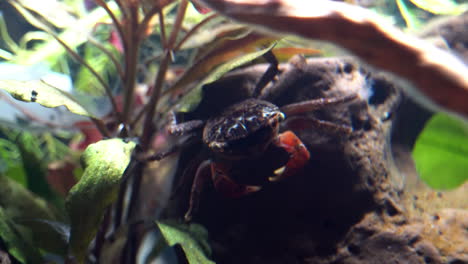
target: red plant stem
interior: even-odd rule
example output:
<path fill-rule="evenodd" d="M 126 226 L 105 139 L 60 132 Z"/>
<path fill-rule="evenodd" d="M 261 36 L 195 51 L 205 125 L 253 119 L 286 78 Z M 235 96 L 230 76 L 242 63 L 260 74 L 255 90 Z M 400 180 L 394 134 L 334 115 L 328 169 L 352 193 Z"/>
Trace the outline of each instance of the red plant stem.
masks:
<path fill-rule="evenodd" d="M 165 25 L 164 16 L 162 11 L 161 9 L 158 13 L 159 19 L 159 23 L 161 39 L 162 46 L 164 49 L 167 48 L 167 43 L 166 36 Z"/>
<path fill-rule="evenodd" d="M 126 35 L 125 35 L 128 49 L 125 52 L 125 75 L 124 92 L 125 90 L 124 98 L 124 102 L 122 120 L 123 124 L 127 125 L 131 110 L 133 105 L 136 76 L 137 71 L 139 46 L 141 38 L 138 33 L 139 33 L 138 15 L 138 7 L 133 5 L 129 7 L 130 15 L 126 24 Z"/>
<path fill-rule="evenodd" d="M 122 3 L 121 0 L 115 0 L 116 4 L 118 5 L 120 10 L 121 10 L 123 17 L 126 18 L 128 17 L 126 8 L 125 7 Z"/>
<path fill-rule="evenodd" d="M 167 47 L 164 52 L 164 55 L 159 68 L 155 81 L 153 92 L 148 103 L 148 111 L 146 114 L 144 121 L 143 133 L 141 137 L 141 145 L 144 151 L 148 150 L 150 147 L 150 143 L 152 136 L 154 128 L 153 121 L 157 108 L 157 104 L 159 100 L 161 93 L 167 70 L 172 57 L 172 50 L 174 47 L 177 36 L 181 28 L 182 23 L 185 16 L 186 11 L 188 4 L 188 0 L 182 0 L 179 6 L 174 25 L 173 29 L 169 38 Z"/>
<path fill-rule="evenodd" d="M 49 29 L 47 32 L 59 42 L 62 46 L 68 52 L 71 57 L 77 61 L 91 72 L 96 78 L 99 82 L 104 88 L 107 95 L 111 103 L 115 113 L 118 119 L 121 119 L 114 97 L 113 97 L 111 89 L 101 76 L 94 70 L 94 68 L 84 61 L 82 57 L 80 56 L 74 51 L 62 40 L 51 31 Z"/>
<path fill-rule="evenodd" d="M 185 16 L 186 11 L 188 3 L 188 1 L 186 0 L 182 0 L 178 9 L 178 13 L 177 13 L 175 22 L 174 23 L 174 27 L 169 38 L 168 43 L 168 47 L 169 49 L 173 49 L 178 34 L 181 28 L 182 23 Z"/>
<path fill-rule="evenodd" d="M 122 27 L 122 26 L 119 21 L 116 17 L 115 15 L 110 9 L 105 1 L 100 0 L 95 2 L 99 2 L 101 7 L 104 9 L 111 19 L 118 33 L 118 34 L 122 41 L 124 50 L 128 49 L 127 48 L 127 45 L 124 40 L 124 33 Z M 120 7 L 122 13 L 124 13 L 124 11 L 120 5 L 119 4 L 119 9 Z"/>
<path fill-rule="evenodd" d="M 159 100 L 166 72 L 170 62 L 171 58 L 171 50 L 166 50 L 164 54 L 163 60 L 161 61 L 157 76 L 156 76 L 153 93 L 150 98 L 150 100 L 148 103 L 148 108 L 147 112 L 145 116 L 144 123 L 143 133 L 141 137 L 141 145 L 143 150 L 147 150 L 150 146 L 149 142 L 150 143 L 153 132 L 153 118 L 156 112 L 156 108 L 158 100 Z"/>

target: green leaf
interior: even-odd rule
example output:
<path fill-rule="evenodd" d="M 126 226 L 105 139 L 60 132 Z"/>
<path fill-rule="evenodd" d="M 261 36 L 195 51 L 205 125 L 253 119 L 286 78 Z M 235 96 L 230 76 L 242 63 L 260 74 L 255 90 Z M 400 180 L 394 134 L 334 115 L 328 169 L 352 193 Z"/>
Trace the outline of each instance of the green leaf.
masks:
<path fill-rule="evenodd" d="M 18 183 L 3 175 L 0 175 L 0 205 L 6 214 L 13 219 L 45 219 L 54 220 L 54 214 L 43 199 L 36 196 L 28 190 Z"/>
<path fill-rule="evenodd" d="M 103 140 L 88 146 L 82 156 L 82 161 L 84 169 L 83 175 L 78 183 L 71 189 L 66 202 L 66 207 L 71 221 L 70 248 L 75 257 L 82 263 L 86 255 L 89 244 L 96 234 L 100 223 L 106 208 L 116 200 L 122 176 L 126 168 L 130 161 L 131 154 L 135 146 L 134 142 L 125 142 L 120 139 L 110 139 L 108 140 Z"/>
<path fill-rule="evenodd" d="M 109 57 L 99 49 L 93 45 L 86 44 L 84 50 L 84 60 L 109 84 L 109 79 L 116 75 L 116 70 L 115 66 Z M 105 90 L 101 84 L 98 80 L 85 66 L 81 65 L 79 69 L 74 83 L 74 87 L 76 90 L 87 94 L 99 96 L 105 96 Z M 108 51 L 113 53 L 117 57 L 119 54 L 113 46 L 109 44 L 102 44 Z"/>
<path fill-rule="evenodd" d="M 416 164 L 416 168 L 420 175 L 421 179 L 434 189 L 451 189 L 459 186 L 465 182 L 468 178 L 468 122 L 445 114 L 439 113 L 434 116 L 427 122 L 425 127 L 418 137 L 413 150 L 413 157 Z"/>
<path fill-rule="evenodd" d="M 37 261 L 40 257 L 38 252 L 38 248 L 48 248 L 47 245 L 43 244 L 41 238 L 49 236 L 51 234 L 44 234 L 42 228 L 39 229 L 33 228 L 24 222 L 36 220 L 51 221 L 55 219 L 54 214 L 45 201 L 39 198 L 19 184 L 4 175 L 0 175 L 0 238 L 6 243 L 9 253 L 23 263 L 41 263 Z"/>
<path fill-rule="evenodd" d="M 33 11 L 38 14 L 39 14 L 55 27 L 62 28 L 68 24 L 76 24 L 77 20 L 70 11 L 68 7 L 64 3 L 54 0 L 44 0 L 40 1 L 30 0 L 15 0 L 23 7 Z"/>
<path fill-rule="evenodd" d="M 269 51 L 275 46 L 276 42 L 273 42 L 271 45 L 255 52 L 249 53 L 238 57 L 228 62 L 224 63 L 217 67 L 212 71 L 191 91 L 181 100 L 180 107 L 177 111 L 184 112 L 189 112 L 195 108 L 200 102 L 202 98 L 202 86 L 209 83 L 216 81 L 222 77 L 225 74 L 230 71 L 254 60 L 262 56 Z"/>
<path fill-rule="evenodd" d="M 14 223 L 7 215 L 0 206 L 0 240 L 4 243 L 9 254 L 16 258 L 19 262 L 24 263 L 42 263 L 40 254 L 38 250 L 32 246 L 31 242 L 26 239 L 16 227 Z"/>
<path fill-rule="evenodd" d="M 465 4 L 459 4 L 455 1 L 449 0 L 410 0 L 412 3 L 420 8 L 437 15 L 458 15 L 462 13 L 467 9 L 467 5 Z"/>
<path fill-rule="evenodd" d="M 95 117 L 81 105 L 71 95 L 40 80 L 27 81 L 7 80 L 0 80 L 0 88 L 12 95 L 15 99 L 27 102 L 35 102 L 40 104 L 43 106 L 51 108 L 60 106 L 64 106 L 71 112 L 82 116 Z"/>
<path fill-rule="evenodd" d="M 77 20 L 76 23 L 67 24 L 62 21 L 61 25 L 67 25 L 67 27 L 57 36 L 63 41 L 73 50 L 86 42 L 89 34 L 91 34 L 97 24 L 104 23 L 108 20 L 108 16 L 105 10 L 101 8 L 96 8 L 91 12 Z M 48 40 L 42 43 L 35 45 L 32 50 L 24 49 L 18 51 L 12 59 L 12 62 L 23 65 L 33 65 L 39 63 L 48 62 L 50 66 L 55 65 L 67 52 L 52 36 Z M 47 31 L 47 28 L 50 28 L 44 20 L 48 21 L 47 17 L 38 16 L 38 17 L 34 16 L 35 10 L 26 8 L 23 4 L 15 1 L 11 1 L 12 5 L 20 12 L 27 21 L 37 28 Z M 113 0 L 108 3 L 109 7 L 117 17 L 120 13 L 117 5 Z"/>
<path fill-rule="evenodd" d="M 0 173 L 3 173 L 17 182 L 25 186 L 27 185 L 27 180 L 24 171 L 22 167 L 21 155 L 16 145 L 12 142 L 6 139 L 2 138 L 0 140 Z"/>
<path fill-rule="evenodd" d="M 58 255 L 65 256 L 67 253 L 69 237 L 69 226 L 65 224 L 60 222 L 43 219 L 34 219 L 30 220 L 23 220 L 17 221 L 18 224 L 28 228 L 32 232 L 34 244 L 37 248 L 45 249 L 47 252 L 54 253 Z"/>
<path fill-rule="evenodd" d="M 158 221 L 156 223 L 158 227 L 168 246 L 174 246 L 178 244 L 182 247 L 187 259 L 190 264 L 214 264 L 214 262 L 208 259 L 207 255 L 211 254 L 207 241 L 208 234 L 206 230 L 200 225 L 196 224 L 185 225 Z"/>
<path fill-rule="evenodd" d="M 405 3 L 405 0 L 396 0 L 397 5 L 403 18 L 405 21 L 408 28 L 412 30 L 415 30 L 421 26 L 421 21 L 419 20 L 417 15 L 413 13 L 413 12 L 410 8 L 409 9 Z"/>
<path fill-rule="evenodd" d="M 22 158 L 22 165 L 26 175 L 28 184 L 28 189 L 34 193 L 50 201 L 58 202 L 55 205 L 60 206 L 60 201 L 58 201 L 56 195 L 50 187 L 46 179 L 46 169 L 47 163 L 43 149 L 41 147 L 40 137 L 29 132 L 23 131 L 25 132 L 18 132 L 15 137 L 16 143 Z"/>
<path fill-rule="evenodd" d="M 164 94 L 171 93 L 186 93 L 187 89 L 191 89 L 194 83 L 199 83 L 218 67 L 224 65 L 228 65 L 238 60 L 244 60 L 246 56 L 256 52 L 260 46 L 269 46 L 277 40 L 269 36 L 253 32 L 249 28 L 243 27 L 231 27 L 218 34 L 210 43 L 206 43 L 196 57 L 194 62 L 185 70 L 183 74 L 168 90 L 164 91 Z M 246 61 L 246 64 L 257 57 Z"/>

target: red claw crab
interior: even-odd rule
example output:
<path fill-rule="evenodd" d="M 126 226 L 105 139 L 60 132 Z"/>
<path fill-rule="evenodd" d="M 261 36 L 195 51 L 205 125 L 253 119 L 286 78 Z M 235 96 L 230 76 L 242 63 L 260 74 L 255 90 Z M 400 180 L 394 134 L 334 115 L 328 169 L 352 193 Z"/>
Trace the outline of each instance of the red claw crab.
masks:
<path fill-rule="evenodd" d="M 189 135 L 191 139 L 202 141 L 202 149 L 198 157 L 194 158 L 184 173 L 183 180 L 194 173 L 190 196 L 189 207 L 184 219 L 189 221 L 198 205 L 200 193 L 207 180 L 211 179 L 217 191 L 226 197 L 237 198 L 258 191 L 265 185 L 273 181 L 278 181 L 293 176 L 305 166 L 309 160 L 310 154 L 306 147 L 293 131 L 288 130 L 281 132 L 281 123 L 293 115 L 297 119 L 303 119 L 308 125 L 347 133 L 351 132 L 351 128 L 328 121 L 312 119 L 304 115 L 309 112 L 333 105 L 342 104 L 353 100 L 358 96 L 352 95 L 340 97 L 314 99 L 286 105 L 279 107 L 272 103 L 258 98 L 262 88 L 256 87 L 254 91 L 243 98 L 230 99 L 230 102 L 218 102 L 218 107 L 203 115 L 194 115 L 187 121 L 177 123 L 175 113 L 168 130 L 171 135 Z"/>

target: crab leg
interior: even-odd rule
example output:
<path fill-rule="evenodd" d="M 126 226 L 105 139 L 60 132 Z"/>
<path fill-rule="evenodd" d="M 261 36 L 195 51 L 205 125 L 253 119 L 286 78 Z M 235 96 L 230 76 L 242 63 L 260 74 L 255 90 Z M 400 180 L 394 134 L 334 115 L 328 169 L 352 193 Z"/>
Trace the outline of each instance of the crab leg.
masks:
<path fill-rule="evenodd" d="M 281 107 L 281 111 L 287 116 L 301 114 L 305 113 L 324 108 L 330 106 L 342 104 L 349 102 L 357 98 L 357 94 L 354 94 L 341 97 L 322 98 L 309 100 L 297 103 L 289 104 Z"/>
<path fill-rule="evenodd" d="M 204 121 L 200 120 L 193 120 L 185 122 L 179 123 L 177 122 L 176 118 L 176 114 L 172 111 L 169 115 L 169 125 L 167 129 L 168 133 L 172 135 L 184 135 L 192 132 L 203 127 L 204 123 Z"/>
<path fill-rule="evenodd" d="M 305 166 L 310 158 L 310 154 L 306 147 L 298 137 L 291 131 L 286 131 L 283 133 L 279 134 L 277 139 L 274 143 L 285 150 L 290 154 L 290 158 L 286 165 L 279 169 L 275 171 L 276 176 L 270 177 L 269 180 L 272 181 L 278 181 L 286 178 L 295 174 L 299 170 Z"/>
<path fill-rule="evenodd" d="M 260 95 L 262 91 L 270 81 L 274 80 L 279 71 L 278 67 L 279 63 L 272 51 L 271 50 L 266 53 L 263 56 L 267 61 L 270 64 L 266 72 L 263 74 L 261 78 L 258 82 L 253 93 L 252 97 L 256 98 Z"/>
<path fill-rule="evenodd" d="M 295 130 L 299 130 L 314 129 L 326 132 L 328 133 L 343 134 L 347 135 L 353 132 L 353 127 L 343 124 L 337 124 L 330 121 L 322 120 L 307 116 L 295 116 L 285 121 L 287 127 Z"/>
<path fill-rule="evenodd" d="M 184 217 L 185 221 L 190 222 L 193 215 L 193 211 L 197 211 L 200 199 L 200 195 L 202 192 L 204 185 L 205 187 L 206 182 L 210 177 L 210 173 L 209 169 L 211 164 L 211 160 L 204 160 L 199 166 L 196 172 L 193 182 L 191 190 L 189 203 L 189 207 Z"/>
<path fill-rule="evenodd" d="M 211 165 L 212 177 L 213 183 L 217 191 L 223 195 L 230 198 L 238 198 L 260 190 L 262 187 L 258 186 L 242 184 L 237 183 L 230 178 L 227 173 L 229 169 L 221 163 L 212 163 Z"/>

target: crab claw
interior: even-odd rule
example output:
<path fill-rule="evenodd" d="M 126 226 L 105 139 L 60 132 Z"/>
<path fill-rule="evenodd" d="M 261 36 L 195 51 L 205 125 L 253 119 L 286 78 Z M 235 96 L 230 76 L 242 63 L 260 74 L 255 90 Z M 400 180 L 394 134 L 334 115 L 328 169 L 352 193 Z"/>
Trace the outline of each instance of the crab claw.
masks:
<path fill-rule="evenodd" d="M 217 163 L 212 163 L 211 166 L 212 175 L 212 179 L 214 186 L 218 192 L 225 196 L 229 198 L 239 198 L 252 193 L 259 191 L 262 187 L 258 186 L 242 184 L 237 183 L 227 176 L 225 169 L 221 164 Z"/>
<path fill-rule="evenodd" d="M 295 174 L 299 170 L 305 166 L 310 158 L 310 154 L 306 147 L 298 137 L 291 131 L 286 131 L 278 135 L 277 140 L 273 143 L 289 152 L 290 158 L 286 165 L 274 171 L 275 175 L 269 178 L 270 181 L 277 181 L 282 180 Z"/>

